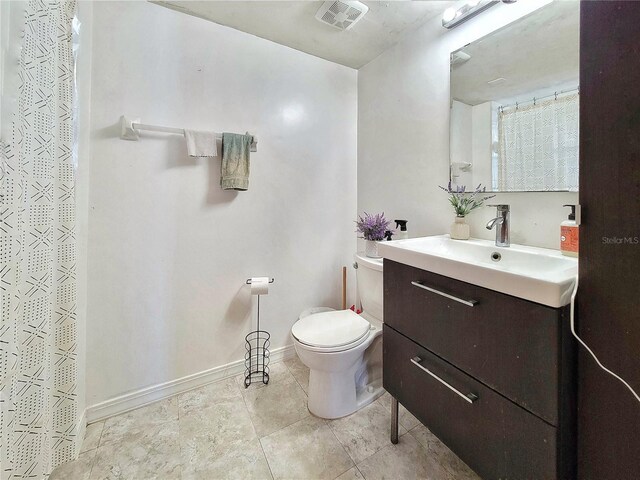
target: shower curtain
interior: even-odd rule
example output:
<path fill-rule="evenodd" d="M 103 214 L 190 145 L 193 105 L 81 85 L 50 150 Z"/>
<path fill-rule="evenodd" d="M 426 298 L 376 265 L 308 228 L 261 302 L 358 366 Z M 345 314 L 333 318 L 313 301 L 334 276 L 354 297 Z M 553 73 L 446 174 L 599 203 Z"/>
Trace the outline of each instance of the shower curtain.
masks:
<path fill-rule="evenodd" d="M 579 93 L 568 95 L 523 106 L 504 108 L 498 112 L 498 136 L 499 140 L 498 161 L 498 191 L 556 191 L 561 190 L 578 191 L 579 110 Z"/>
<path fill-rule="evenodd" d="M 1 305 L 0 338 L 0 479 L 45 478 L 58 465 L 74 458 L 79 445 L 78 377 L 76 306 L 75 171 L 73 108 L 74 66 L 72 47 L 72 24 L 75 12 L 75 0 L 31 0 L 12 4 L 11 8 L 21 8 L 17 16 L 23 23 L 20 34 L 14 35 L 3 61 L 16 69 L 17 88 L 12 101 L 3 100 L 2 144 L 0 150 L 2 165 L 0 192 L 0 284 Z M 7 94 L 12 81 L 3 77 L 3 94 Z M 7 105 L 11 106 L 8 118 Z"/>

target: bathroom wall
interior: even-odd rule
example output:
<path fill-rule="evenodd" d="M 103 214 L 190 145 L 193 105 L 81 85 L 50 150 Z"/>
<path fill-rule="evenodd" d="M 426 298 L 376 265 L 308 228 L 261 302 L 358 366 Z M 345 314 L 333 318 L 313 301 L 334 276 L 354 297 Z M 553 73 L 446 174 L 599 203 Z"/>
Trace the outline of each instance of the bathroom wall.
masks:
<path fill-rule="evenodd" d="M 472 158 L 473 168 L 471 173 L 473 180 L 468 184 L 474 187 L 479 184 L 486 185 L 488 189 L 492 189 L 492 165 L 493 145 L 492 102 L 486 102 L 472 107 Z"/>
<path fill-rule="evenodd" d="M 304 308 L 320 305 L 340 307 L 341 266 L 351 265 L 356 243 L 354 224 L 356 201 L 357 71 L 246 34 L 146 2 L 94 2 L 91 124 L 92 142 L 88 255 L 88 403 L 92 405 L 135 390 L 181 378 L 245 358 L 244 334 L 255 327 L 255 298 L 250 298 L 245 280 L 253 275 L 275 276 L 269 295 L 261 299 L 261 327 L 271 332 L 273 351 L 290 344 L 289 329 Z M 154 124 L 256 134 L 259 152 L 252 154 L 250 187 L 247 192 L 222 191 L 219 186 L 220 159 L 189 158 L 181 136 L 143 132 L 139 142 L 119 140 L 118 118 L 123 114 Z M 350 298 L 354 298 L 354 270 L 350 268 Z"/>
<path fill-rule="evenodd" d="M 79 411 L 83 412 L 87 405 L 86 398 L 86 384 L 87 380 L 86 361 L 87 317 L 88 285 L 87 270 L 90 172 L 91 150 L 90 110 L 91 106 L 91 75 L 93 3 L 86 1 L 78 2 L 76 15 L 80 23 L 79 38 L 79 47 L 77 52 L 76 76 L 78 125 L 77 138 L 76 198 L 77 236 L 77 281 L 78 303 L 77 307 L 78 359 L 78 383 Z"/>
<path fill-rule="evenodd" d="M 492 189 L 492 134 L 492 102 L 487 102 L 473 106 L 454 100 L 451 102 L 450 125 L 450 155 L 452 166 L 452 185 L 458 185 L 475 186 L 479 184 L 485 185 L 488 189 Z M 467 171 L 459 167 L 456 163 L 472 163 L 472 168 Z"/>
<path fill-rule="evenodd" d="M 467 171 L 459 166 L 466 163 L 473 164 L 473 126 L 472 119 L 473 107 L 462 102 L 453 100 L 451 103 L 451 134 L 450 151 L 452 161 L 457 165 L 452 165 L 451 176 L 452 185 L 464 185 L 471 183 L 472 171 Z"/>
<path fill-rule="evenodd" d="M 449 177 L 449 53 L 547 4 L 550 0 L 532 0 L 508 5 L 500 4 L 451 31 L 442 28 L 439 16 L 405 37 L 401 42 L 358 71 L 358 211 L 383 211 L 392 218 L 407 218 L 410 237 L 448 233 L 454 215 L 445 195 L 437 185 L 446 185 Z M 567 217 L 568 209 L 562 208 L 563 203 L 577 203 L 577 193 L 510 193 L 497 195 L 490 203 L 506 203 L 511 205 L 511 242 L 559 249 L 559 223 Z M 493 239 L 495 232 L 484 229 L 484 223 L 494 216 L 495 210 L 487 207 L 469 216 L 473 237 Z"/>

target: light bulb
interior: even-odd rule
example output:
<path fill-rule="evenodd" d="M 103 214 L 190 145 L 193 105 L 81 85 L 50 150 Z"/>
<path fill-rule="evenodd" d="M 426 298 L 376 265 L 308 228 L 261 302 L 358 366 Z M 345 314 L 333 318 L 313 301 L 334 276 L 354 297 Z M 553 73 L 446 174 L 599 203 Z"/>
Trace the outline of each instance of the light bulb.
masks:
<path fill-rule="evenodd" d="M 456 17 L 456 9 L 452 7 L 448 8 L 447 8 L 443 14 L 443 20 L 444 22 L 448 22 L 452 20 Z"/>

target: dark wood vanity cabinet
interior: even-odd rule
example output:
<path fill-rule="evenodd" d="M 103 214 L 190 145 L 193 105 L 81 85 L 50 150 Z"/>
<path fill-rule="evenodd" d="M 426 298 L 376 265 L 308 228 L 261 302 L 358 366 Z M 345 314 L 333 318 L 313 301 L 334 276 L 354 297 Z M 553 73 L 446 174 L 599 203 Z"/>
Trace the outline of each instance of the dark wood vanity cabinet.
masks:
<path fill-rule="evenodd" d="M 384 288 L 383 379 L 385 388 L 484 479 L 571 479 L 575 477 L 575 347 L 570 337 L 568 308 L 555 309 L 384 259 Z"/>

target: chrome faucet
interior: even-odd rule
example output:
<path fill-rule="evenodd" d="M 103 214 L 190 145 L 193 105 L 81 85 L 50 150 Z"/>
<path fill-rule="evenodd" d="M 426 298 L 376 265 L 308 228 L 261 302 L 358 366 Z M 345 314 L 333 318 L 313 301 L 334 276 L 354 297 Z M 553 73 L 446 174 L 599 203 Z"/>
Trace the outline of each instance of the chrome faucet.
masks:
<path fill-rule="evenodd" d="M 491 220 L 486 225 L 486 229 L 491 230 L 495 225 L 496 229 L 496 234 L 495 245 L 501 247 L 510 247 L 509 228 L 510 212 L 509 205 L 500 204 L 498 205 L 488 205 L 497 208 L 497 216 Z"/>

